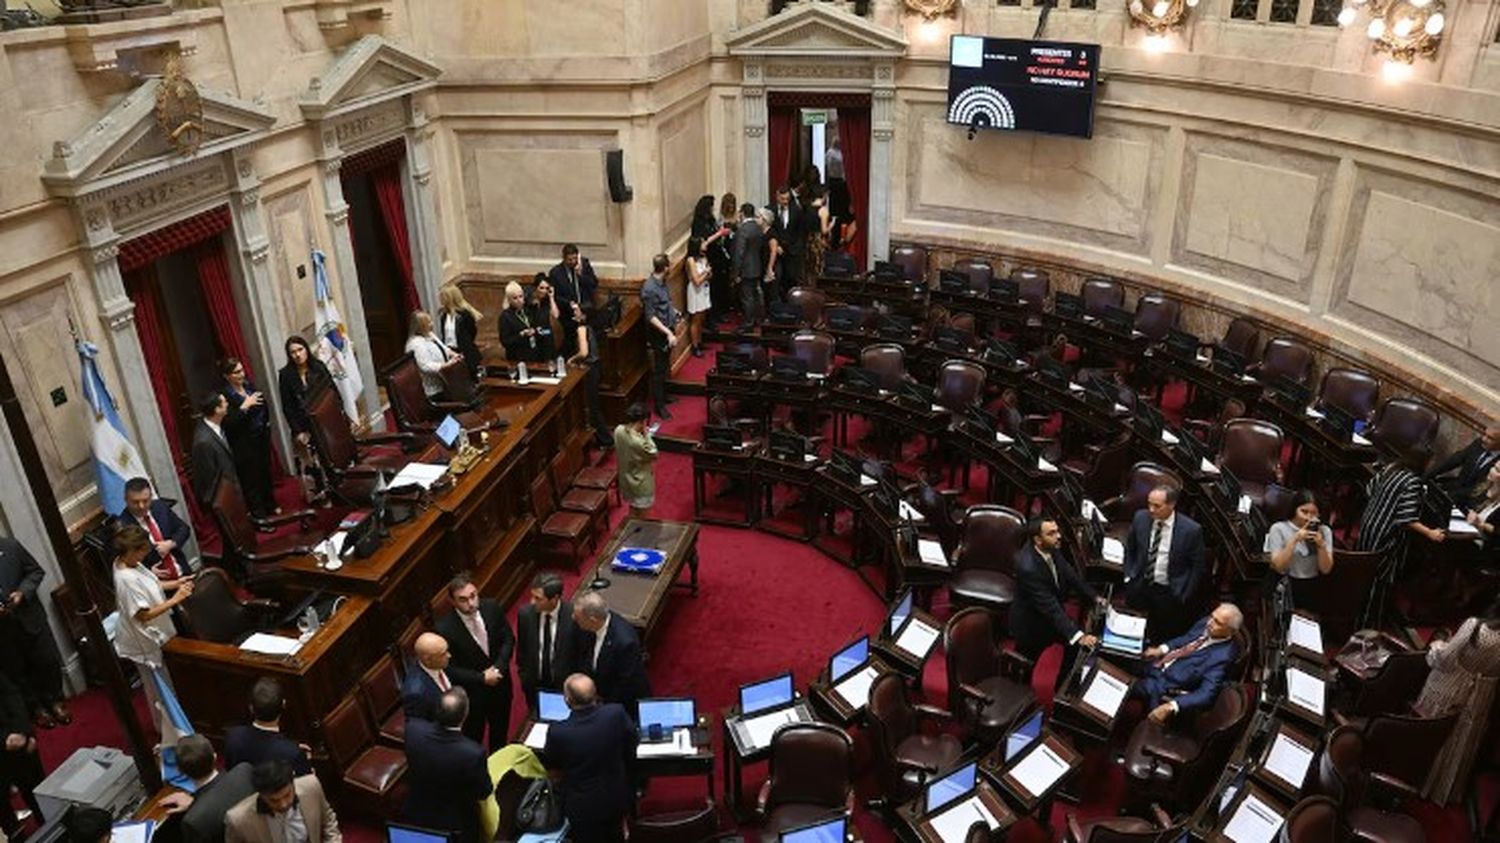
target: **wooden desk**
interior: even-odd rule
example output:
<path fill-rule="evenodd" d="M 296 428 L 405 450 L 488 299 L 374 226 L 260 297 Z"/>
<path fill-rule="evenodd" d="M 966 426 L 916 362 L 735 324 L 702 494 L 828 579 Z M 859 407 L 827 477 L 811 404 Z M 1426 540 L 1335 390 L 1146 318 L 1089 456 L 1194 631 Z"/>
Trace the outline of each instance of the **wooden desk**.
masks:
<path fill-rule="evenodd" d="M 698 522 L 748 527 L 753 524 L 757 516 L 756 504 L 757 498 L 754 480 L 754 458 L 758 448 L 748 445 L 735 452 L 710 448 L 700 442 L 692 451 L 694 506 L 694 517 Z M 744 506 L 743 518 L 738 520 L 716 513 L 709 509 L 708 478 L 715 473 L 740 482 Z"/>
<path fill-rule="evenodd" d="M 904 839 L 917 841 L 921 843 L 946 843 L 933 827 L 933 819 L 942 815 L 927 815 L 923 807 L 924 795 L 919 794 L 916 799 L 898 807 L 896 813 L 898 836 Z M 1004 801 L 989 782 L 980 777 L 974 794 L 997 823 L 991 833 L 1003 839 L 1006 831 L 1018 821 L 1017 815 Z M 979 813 L 964 800 L 945 809 L 972 812 L 976 823 L 980 818 Z"/>
<path fill-rule="evenodd" d="M 743 766 L 770 758 L 771 746 L 749 747 L 743 744 L 734 726 L 741 720 L 740 708 L 736 705 L 721 710 L 722 741 L 726 762 L 724 769 L 725 800 L 732 816 L 745 821 L 749 820 L 749 812 L 741 810 L 740 803 L 743 786 Z M 799 699 L 792 707 L 798 723 L 817 722 L 806 700 Z"/>
<path fill-rule="evenodd" d="M 649 637 L 662 613 L 668 593 L 675 587 L 688 588 L 695 597 L 698 589 L 697 523 L 675 522 L 628 518 L 619 527 L 614 537 L 600 554 L 592 572 L 580 580 L 575 595 L 587 588 L 592 580 L 602 577 L 611 582 L 604 592 L 612 610 L 620 614 L 640 632 L 643 641 Z M 614 571 L 611 566 L 617 552 L 624 547 L 655 548 L 667 556 L 662 567 L 654 577 Z M 677 581 L 685 564 L 690 569 L 690 583 L 682 584 Z"/>
<path fill-rule="evenodd" d="M 757 527 L 772 534 L 798 541 L 809 541 L 817 531 L 818 511 L 812 491 L 819 477 L 816 470 L 819 464 L 814 453 L 807 455 L 815 458 L 798 464 L 761 452 L 753 458 L 753 473 L 757 514 Z M 799 498 L 795 503 L 802 508 L 801 525 L 793 526 L 777 520 L 778 512 L 775 502 L 775 489 L 783 485 L 799 489 Z"/>
<path fill-rule="evenodd" d="M 638 295 L 625 294 L 621 297 L 622 313 L 620 320 L 601 338 L 600 371 L 600 387 L 602 411 L 607 422 L 612 425 L 623 421 L 625 409 L 632 403 L 645 397 L 648 371 L 646 333 L 649 329 L 643 321 Z"/>
<path fill-rule="evenodd" d="M 701 712 L 699 716 L 699 725 L 691 729 L 694 752 L 690 755 L 637 757 L 635 770 L 648 777 L 701 776 L 705 778 L 709 800 L 714 800 L 716 793 L 714 770 L 715 757 L 712 745 L 714 718 L 712 712 Z M 536 721 L 529 716 L 523 720 L 514 734 L 513 742 L 523 742 Z M 547 765 L 547 759 L 542 750 L 537 749 L 537 756 Z"/>
<path fill-rule="evenodd" d="M 1039 739 L 1012 761 L 1007 762 L 1004 756 L 1005 747 L 1003 743 L 980 760 L 980 771 L 995 779 L 1004 792 L 1023 812 L 1034 813 L 1041 824 L 1050 828 L 1051 804 L 1055 794 L 1077 771 L 1084 757 L 1064 739 L 1045 730 Z M 1066 767 L 1065 771 L 1040 793 L 1032 793 L 1014 774 L 1015 769 L 1040 751 L 1050 753 Z"/>
<path fill-rule="evenodd" d="M 825 714 L 827 721 L 846 728 L 860 718 L 867 707 L 865 704 L 856 709 L 835 690 L 835 683 L 830 683 L 826 667 L 818 678 L 809 685 L 808 696 L 818 710 Z M 897 672 L 878 655 L 871 653 L 867 665 L 876 669 L 876 676 L 870 681 L 872 685 L 886 675 Z M 844 677 L 866 669 L 863 665 Z"/>

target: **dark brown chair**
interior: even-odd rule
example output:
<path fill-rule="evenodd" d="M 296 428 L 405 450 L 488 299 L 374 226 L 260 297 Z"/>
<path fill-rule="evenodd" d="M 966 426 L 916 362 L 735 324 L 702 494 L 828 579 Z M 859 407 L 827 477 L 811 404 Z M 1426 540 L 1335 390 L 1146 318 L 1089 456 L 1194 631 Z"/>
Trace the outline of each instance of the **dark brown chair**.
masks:
<path fill-rule="evenodd" d="M 585 489 L 598 490 L 607 493 L 612 489 L 615 494 L 616 504 L 621 502 L 618 485 L 618 475 L 615 470 L 598 466 L 588 466 L 583 464 L 584 457 L 582 449 L 564 449 L 564 453 L 567 457 L 567 469 L 571 486 Z"/>
<path fill-rule="evenodd" d="M 890 803 L 902 803 L 913 797 L 928 779 L 954 765 L 962 754 L 962 744 L 952 735 L 923 733 L 922 720 L 946 721 L 952 717 L 948 712 L 923 705 L 913 705 L 907 695 L 905 680 L 898 672 L 881 674 L 869 690 L 868 717 L 876 776 L 881 792 Z"/>
<path fill-rule="evenodd" d="M 1321 623 L 1325 640 L 1336 641 L 1348 639 L 1357 628 L 1385 555 L 1382 551 L 1354 551 L 1334 547 L 1333 552 L 1333 571 L 1316 579 Z"/>
<path fill-rule="evenodd" d="M 1235 744 L 1253 709 L 1252 693 L 1246 686 L 1230 684 L 1221 689 L 1212 707 L 1181 723 L 1158 724 L 1148 718 L 1141 721 L 1132 733 L 1125 752 L 1127 787 L 1134 801 L 1158 801 L 1172 811 L 1190 810 L 1204 799 L 1226 764 Z"/>
<path fill-rule="evenodd" d="M 1334 366 L 1324 373 L 1319 392 L 1318 405 L 1330 406 L 1343 411 L 1356 420 L 1369 421 L 1374 415 L 1381 383 L 1368 371 Z"/>
<path fill-rule="evenodd" d="M 1364 743 L 1362 769 L 1369 775 L 1369 787 L 1385 796 L 1400 799 L 1418 799 L 1427 779 L 1457 721 L 1457 710 L 1433 717 L 1399 714 L 1378 714 L 1368 720 L 1361 732 Z"/>
<path fill-rule="evenodd" d="M 917 245 L 904 244 L 892 247 L 890 254 L 890 261 L 900 267 L 906 280 L 913 283 L 925 283 L 927 268 L 927 252 L 925 248 Z"/>
<path fill-rule="evenodd" d="M 1423 843 L 1426 838 L 1421 823 L 1405 814 L 1384 810 L 1369 803 L 1370 778 L 1364 766 L 1365 740 L 1359 731 L 1350 726 L 1339 726 L 1331 732 L 1319 757 L 1316 767 L 1317 788 L 1339 806 L 1342 816 L 1356 839 L 1382 843 Z"/>
<path fill-rule="evenodd" d="M 609 511 L 608 493 L 602 490 L 572 486 L 572 458 L 578 456 L 580 452 L 564 448 L 556 455 L 549 465 L 557 505 L 561 510 L 584 513 L 590 517 L 590 531 L 596 535 L 601 535 L 608 531 Z"/>
<path fill-rule="evenodd" d="M 985 608 L 971 607 L 959 611 L 950 618 L 944 630 L 944 647 L 948 681 L 948 707 L 973 741 L 982 746 L 992 746 L 1038 705 L 1029 678 L 1034 666 L 1028 659 L 1011 651 L 1003 651 L 997 646 L 995 616 Z"/>
<path fill-rule="evenodd" d="M 938 372 L 933 402 L 952 411 L 960 412 L 967 408 L 979 404 L 983 398 L 986 379 L 986 374 L 983 368 L 973 363 L 961 360 L 950 360 L 942 364 Z"/>
<path fill-rule="evenodd" d="M 956 605 L 985 606 L 1005 614 L 1015 598 L 1014 559 L 1024 540 L 1026 519 L 1016 510 L 1000 505 L 976 505 L 968 510 L 963 521 L 963 537 L 954 555 L 955 574 L 949 585 L 950 596 Z"/>
<path fill-rule="evenodd" d="M 188 635 L 194 639 L 219 643 L 238 644 L 254 632 L 269 629 L 280 615 L 280 603 L 262 598 L 243 600 L 236 594 L 233 583 L 222 569 L 206 568 L 195 577 L 193 592 L 182 605 L 182 619 L 186 622 Z"/>
<path fill-rule="evenodd" d="M 1012 271 L 1010 278 L 1017 283 L 1020 301 L 1029 318 L 1039 318 L 1043 312 L 1050 296 L 1050 278 L 1048 273 L 1043 269 L 1021 267 Z"/>
<path fill-rule="evenodd" d="M 824 332 L 803 330 L 796 333 L 790 338 L 790 355 L 806 361 L 809 374 L 827 375 L 832 369 L 835 352 L 835 342 L 832 336 Z"/>
<path fill-rule="evenodd" d="M 826 301 L 826 296 L 824 292 L 815 288 L 797 286 L 787 290 L 787 302 L 801 309 L 803 324 L 810 327 L 820 326 Z"/>
<path fill-rule="evenodd" d="M 1089 277 L 1082 282 L 1080 293 L 1084 315 L 1100 318 L 1108 307 L 1122 308 L 1124 303 L 1124 287 L 1116 280 L 1103 277 Z"/>
<path fill-rule="evenodd" d="M 1131 466 L 1125 477 L 1124 489 L 1120 494 L 1106 500 L 1099 506 L 1107 518 L 1106 535 L 1124 541 L 1136 512 L 1145 508 L 1150 491 L 1162 485 L 1182 489 L 1181 479 L 1173 472 L 1160 464 L 1142 460 Z"/>
<path fill-rule="evenodd" d="M 762 372 L 766 370 L 769 364 L 769 352 L 765 346 L 757 342 L 739 342 L 726 345 L 725 350 L 734 353 L 742 355 L 749 360 L 753 371 Z"/>
<path fill-rule="evenodd" d="M 1278 838 L 1278 843 L 1344 843 L 1349 840 L 1350 834 L 1348 827 L 1340 815 L 1338 803 L 1326 796 L 1308 796 L 1298 801 L 1285 816 L 1283 827 Z"/>
<path fill-rule="evenodd" d="M 951 330 L 958 331 L 965 335 L 965 345 L 970 348 L 975 347 L 978 343 L 978 326 L 975 316 L 971 313 L 961 313 L 954 314 L 949 318 L 947 327 Z"/>
<path fill-rule="evenodd" d="M 770 752 L 769 774 L 759 793 L 757 805 L 765 830 L 773 832 L 793 828 L 842 811 L 852 810 L 854 801 L 854 760 L 852 740 L 843 730 L 829 723 L 795 723 L 781 728 L 773 736 Z"/>
<path fill-rule="evenodd" d="M 371 495 L 379 484 L 381 472 L 397 472 L 410 461 L 397 445 L 404 447 L 413 445 L 416 439 L 412 433 L 376 434 L 355 437 L 342 410 L 342 400 L 332 385 L 324 385 L 310 392 L 305 400 L 310 421 L 310 438 L 333 496 L 349 506 L 369 506 Z"/>
<path fill-rule="evenodd" d="M 472 410 L 469 404 L 456 401 L 437 401 L 428 396 L 423 387 L 421 373 L 412 354 L 408 352 L 392 363 L 383 368 L 380 374 L 398 429 L 404 432 L 431 434 L 446 417 L 453 414 L 463 427 L 469 430 L 481 430 L 504 424 L 498 420 L 487 418 Z"/>
<path fill-rule="evenodd" d="M 1088 445 L 1082 457 L 1066 459 L 1059 466 L 1078 477 L 1086 495 L 1093 501 L 1103 501 L 1121 487 L 1130 465 L 1132 434 L 1126 430 L 1112 440 L 1099 445 Z"/>
<path fill-rule="evenodd" d="M 994 269 L 990 262 L 977 258 L 969 258 L 956 261 L 952 267 L 954 271 L 966 275 L 969 281 L 969 288 L 972 293 L 981 296 L 987 296 L 989 292 L 994 276 Z"/>
<path fill-rule="evenodd" d="M 880 388 L 890 391 L 896 390 L 901 383 L 908 380 L 905 364 L 904 349 L 901 345 L 894 343 L 878 343 L 866 346 L 860 352 L 860 366 L 876 375 Z"/>
<path fill-rule="evenodd" d="M 1256 369 L 1262 379 L 1267 380 L 1280 376 L 1300 385 L 1307 385 L 1310 378 L 1312 363 L 1312 352 L 1305 344 L 1291 337 L 1279 336 L 1268 341 L 1262 353 L 1261 359 Z"/>
<path fill-rule="evenodd" d="M 1383 662 L 1368 677 L 1360 678 L 1347 672 L 1340 672 L 1339 696 L 1348 700 L 1339 706 L 1339 714 L 1346 718 L 1367 718 L 1382 714 L 1400 714 L 1409 712 L 1420 693 L 1430 671 L 1425 650 L 1414 650 L 1396 637 L 1379 631 L 1375 641 L 1364 641 L 1358 636 L 1346 643 L 1342 651 L 1348 653 L 1373 648 L 1386 653 Z"/>
<path fill-rule="evenodd" d="M 595 544 L 595 534 L 592 528 L 592 519 L 585 513 L 557 510 L 552 484 L 546 473 L 539 473 L 530 486 L 533 513 L 539 526 L 539 534 L 546 544 L 566 543 L 568 550 L 567 557 L 575 570 Z"/>
<path fill-rule="evenodd" d="M 1256 322 L 1248 317 L 1236 317 L 1230 323 L 1218 344 L 1239 356 L 1241 360 L 1247 363 L 1255 359 L 1260 339 L 1260 327 Z"/>
<path fill-rule="evenodd" d="M 1283 450 L 1284 434 L 1278 426 L 1258 419 L 1240 418 L 1231 420 L 1225 425 L 1218 460 L 1220 467 L 1233 473 L 1240 483 L 1242 492 L 1259 505 L 1264 504 L 1266 485 L 1280 482 L 1283 474 L 1280 462 Z"/>
<path fill-rule="evenodd" d="M 1177 328 L 1182 304 L 1177 300 L 1158 293 L 1148 293 L 1139 299 L 1135 314 L 1134 329 L 1154 342 L 1162 342 L 1170 330 Z"/>
<path fill-rule="evenodd" d="M 1274 483 L 1266 485 L 1262 505 L 1262 509 L 1268 523 L 1274 523 L 1285 520 L 1289 520 L 1295 515 L 1296 503 L 1300 490 L 1294 489 Z"/>
<path fill-rule="evenodd" d="M 1217 453 L 1222 448 L 1224 427 L 1232 420 L 1246 415 L 1246 405 L 1241 399 L 1231 398 L 1224 401 L 1216 417 L 1212 418 L 1190 418 L 1185 420 L 1184 427 L 1188 432 L 1198 436 L 1211 452 Z"/>
<path fill-rule="evenodd" d="M 704 806 L 698 808 L 634 818 L 630 820 L 630 840 L 634 843 L 698 843 L 718 833 L 720 824 L 716 805 L 710 797 Z"/>
<path fill-rule="evenodd" d="M 239 485 L 227 476 L 221 476 L 216 482 L 209 504 L 211 514 L 220 533 L 222 563 L 248 589 L 255 593 L 269 592 L 284 582 L 286 576 L 278 562 L 287 557 L 311 553 L 328 534 L 307 530 L 317 517 L 313 510 L 300 510 L 266 518 L 256 518 L 251 515 Z M 295 523 L 299 526 L 296 532 L 261 533 L 261 529 L 281 527 Z"/>
<path fill-rule="evenodd" d="M 1413 457 L 1413 464 L 1426 464 L 1432 455 L 1439 430 L 1441 416 L 1435 408 L 1419 400 L 1407 398 L 1393 398 L 1387 400 L 1377 409 L 1372 427 L 1367 437 L 1379 448 L 1392 456 Z"/>
<path fill-rule="evenodd" d="M 396 790 L 406 771 L 407 763 L 402 750 L 376 744 L 366 713 L 357 700 L 351 697 L 346 699 L 324 718 L 322 728 L 331 769 L 342 772 L 342 791 L 346 799 L 340 803 L 340 810 L 351 803 L 362 810 L 356 812 L 383 818 L 393 817 L 398 809 Z"/>
<path fill-rule="evenodd" d="M 375 724 L 378 738 L 389 745 L 404 748 L 405 728 L 405 715 L 402 709 L 402 681 L 397 669 L 395 659 L 388 654 L 379 659 L 375 664 L 359 681 L 360 695 L 371 723 Z"/>
<path fill-rule="evenodd" d="M 1153 805 L 1154 820 L 1138 817 L 1111 817 L 1086 821 L 1081 821 L 1070 811 L 1067 816 L 1067 828 L 1064 840 L 1070 843 L 1175 843 L 1184 830 L 1185 822 L 1175 822 L 1158 806 Z"/>

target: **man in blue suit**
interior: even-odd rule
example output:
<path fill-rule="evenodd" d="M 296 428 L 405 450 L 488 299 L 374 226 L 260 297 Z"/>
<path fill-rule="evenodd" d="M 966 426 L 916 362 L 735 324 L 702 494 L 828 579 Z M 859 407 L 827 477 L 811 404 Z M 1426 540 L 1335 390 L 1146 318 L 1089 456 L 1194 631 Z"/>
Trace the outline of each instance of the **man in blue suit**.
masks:
<path fill-rule="evenodd" d="M 1146 651 L 1145 655 L 1152 660 L 1143 676 L 1132 688 L 1132 695 L 1144 698 L 1150 708 L 1149 717 L 1160 725 L 1177 715 L 1211 708 L 1225 682 L 1227 673 L 1239 650 L 1233 636 L 1243 623 L 1242 612 L 1231 603 L 1222 603 L 1208 616 L 1200 620 L 1186 633 Z"/>
<path fill-rule="evenodd" d="M 564 698 L 570 710 L 568 719 L 550 725 L 542 755 L 548 767 L 562 770 L 558 788 L 562 811 L 570 825 L 570 839 L 606 842 L 623 840 L 623 821 L 635 797 L 630 770 L 635 760 L 640 731 L 621 705 L 600 701 L 594 681 L 584 674 L 573 674 L 564 682 Z"/>
<path fill-rule="evenodd" d="M 435 719 L 439 701 L 442 695 L 453 688 L 453 684 L 445 671 L 451 658 L 446 639 L 434 632 L 426 632 L 418 636 L 414 647 L 416 662 L 407 671 L 402 687 L 402 701 L 409 728 L 411 719 L 418 718 L 430 721 Z"/>
<path fill-rule="evenodd" d="M 251 689 L 250 708 L 253 723 L 233 726 L 227 730 L 224 741 L 226 767 L 233 767 L 245 762 L 253 767 L 271 760 L 283 761 L 291 766 L 295 775 L 307 775 L 313 773 L 307 753 L 309 750 L 281 733 L 280 722 L 286 704 L 281 684 L 275 677 L 266 676 L 257 679 Z"/>
<path fill-rule="evenodd" d="M 479 843 L 481 836 L 478 802 L 492 794 L 493 784 L 488 772 L 485 753 L 479 744 L 462 733 L 462 726 L 468 714 L 469 700 L 463 687 L 456 687 L 439 696 L 434 721 L 415 719 L 408 721 L 405 736 L 405 751 L 408 767 L 409 792 L 402 811 L 402 820 L 420 827 L 454 833 L 465 843 Z"/>
<path fill-rule="evenodd" d="M 125 510 L 116 515 L 117 522 L 138 524 L 150 536 L 153 547 L 141 564 L 149 569 L 156 570 L 163 580 L 174 580 L 193 572 L 182 549 L 191 538 L 191 527 L 175 513 L 168 502 L 155 497 L 149 481 L 144 476 L 128 479 L 124 488 Z"/>
<path fill-rule="evenodd" d="M 576 597 L 573 602 L 575 641 L 572 664 L 593 679 L 602 700 L 621 704 L 633 718 L 636 713 L 637 699 L 650 696 L 650 688 L 642 657 L 642 650 L 638 634 L 628 621 L 611 611 L 603 594 L 597 591 L 588 591 Z"/>
<path fill-rule="evenodd" d="M 1153 489 L 1148 496 L 1146 509 L 1136 513 L 1125 542 L 1124 571 L 1127 605 L 1148 615 L 1148 631 L 1155 637 L 1173 637 L 1185 630 L 1193 617 L 1194 603 L 1205 575 L 1205 551 L 1202 530 L 1199 524 L 1187 516 L 1176 512 L 1179 489 L 1163 485 Z"/>

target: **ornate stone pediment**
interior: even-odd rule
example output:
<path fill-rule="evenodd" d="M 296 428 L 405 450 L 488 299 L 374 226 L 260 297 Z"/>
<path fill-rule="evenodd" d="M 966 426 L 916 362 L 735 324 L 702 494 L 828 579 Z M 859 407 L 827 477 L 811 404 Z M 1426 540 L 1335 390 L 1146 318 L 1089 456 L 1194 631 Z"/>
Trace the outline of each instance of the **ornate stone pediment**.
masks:
<path fill-rule="evenodd" d="M 171 168 L 212 158 L 220 153 L 260 140 L 275 122 L 275 114 L 259 105 L 206 89 L 199 89 L 203 111 L 203 140 L 196 152 L 186 156 L 171 149 L 157 122 L 155 110 L 160 79 L 151 79 L 135 89 L 90 127 L 72 139 L 55 143 L 52 157 L 44 166 L 43 181 L 54 195 L 72 197 L 95 192 Z"/>
<path fill-rule="evenodd" d="M 775 57 L 779 56 L 800 57 L 896 58 L 905 54 L 907 43 L 904 38 L 881 27 L 864 18 L 839 9 L 830 4 L 819 2 L 789 6 L 786 10 L 731 35 L 726 41 L 730 54 L 741 56 Z"/>
<path fill-rule="evenodd" d="M 313 79 L 299 103 L 304 116 L 310 120 L 323 120 L 424 90 L 434 85 L 442 71 L 439 67 L 423 58 L 376 35 L 366 35 L 347 48 L 322 75 Z"/>

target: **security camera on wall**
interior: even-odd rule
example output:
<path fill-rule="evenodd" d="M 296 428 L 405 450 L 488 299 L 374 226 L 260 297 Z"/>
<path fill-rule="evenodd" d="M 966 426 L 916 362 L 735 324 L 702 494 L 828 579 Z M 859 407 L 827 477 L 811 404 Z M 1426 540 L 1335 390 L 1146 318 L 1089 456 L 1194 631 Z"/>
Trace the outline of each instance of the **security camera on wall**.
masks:
<path fill-rule="evenodd" d="M 623 150 L 608 150 L 606 154 L 606 171 L 611 200 L 616 203 L 623 203 L 633 200 L 633 189 L 625 182 Z"/>

